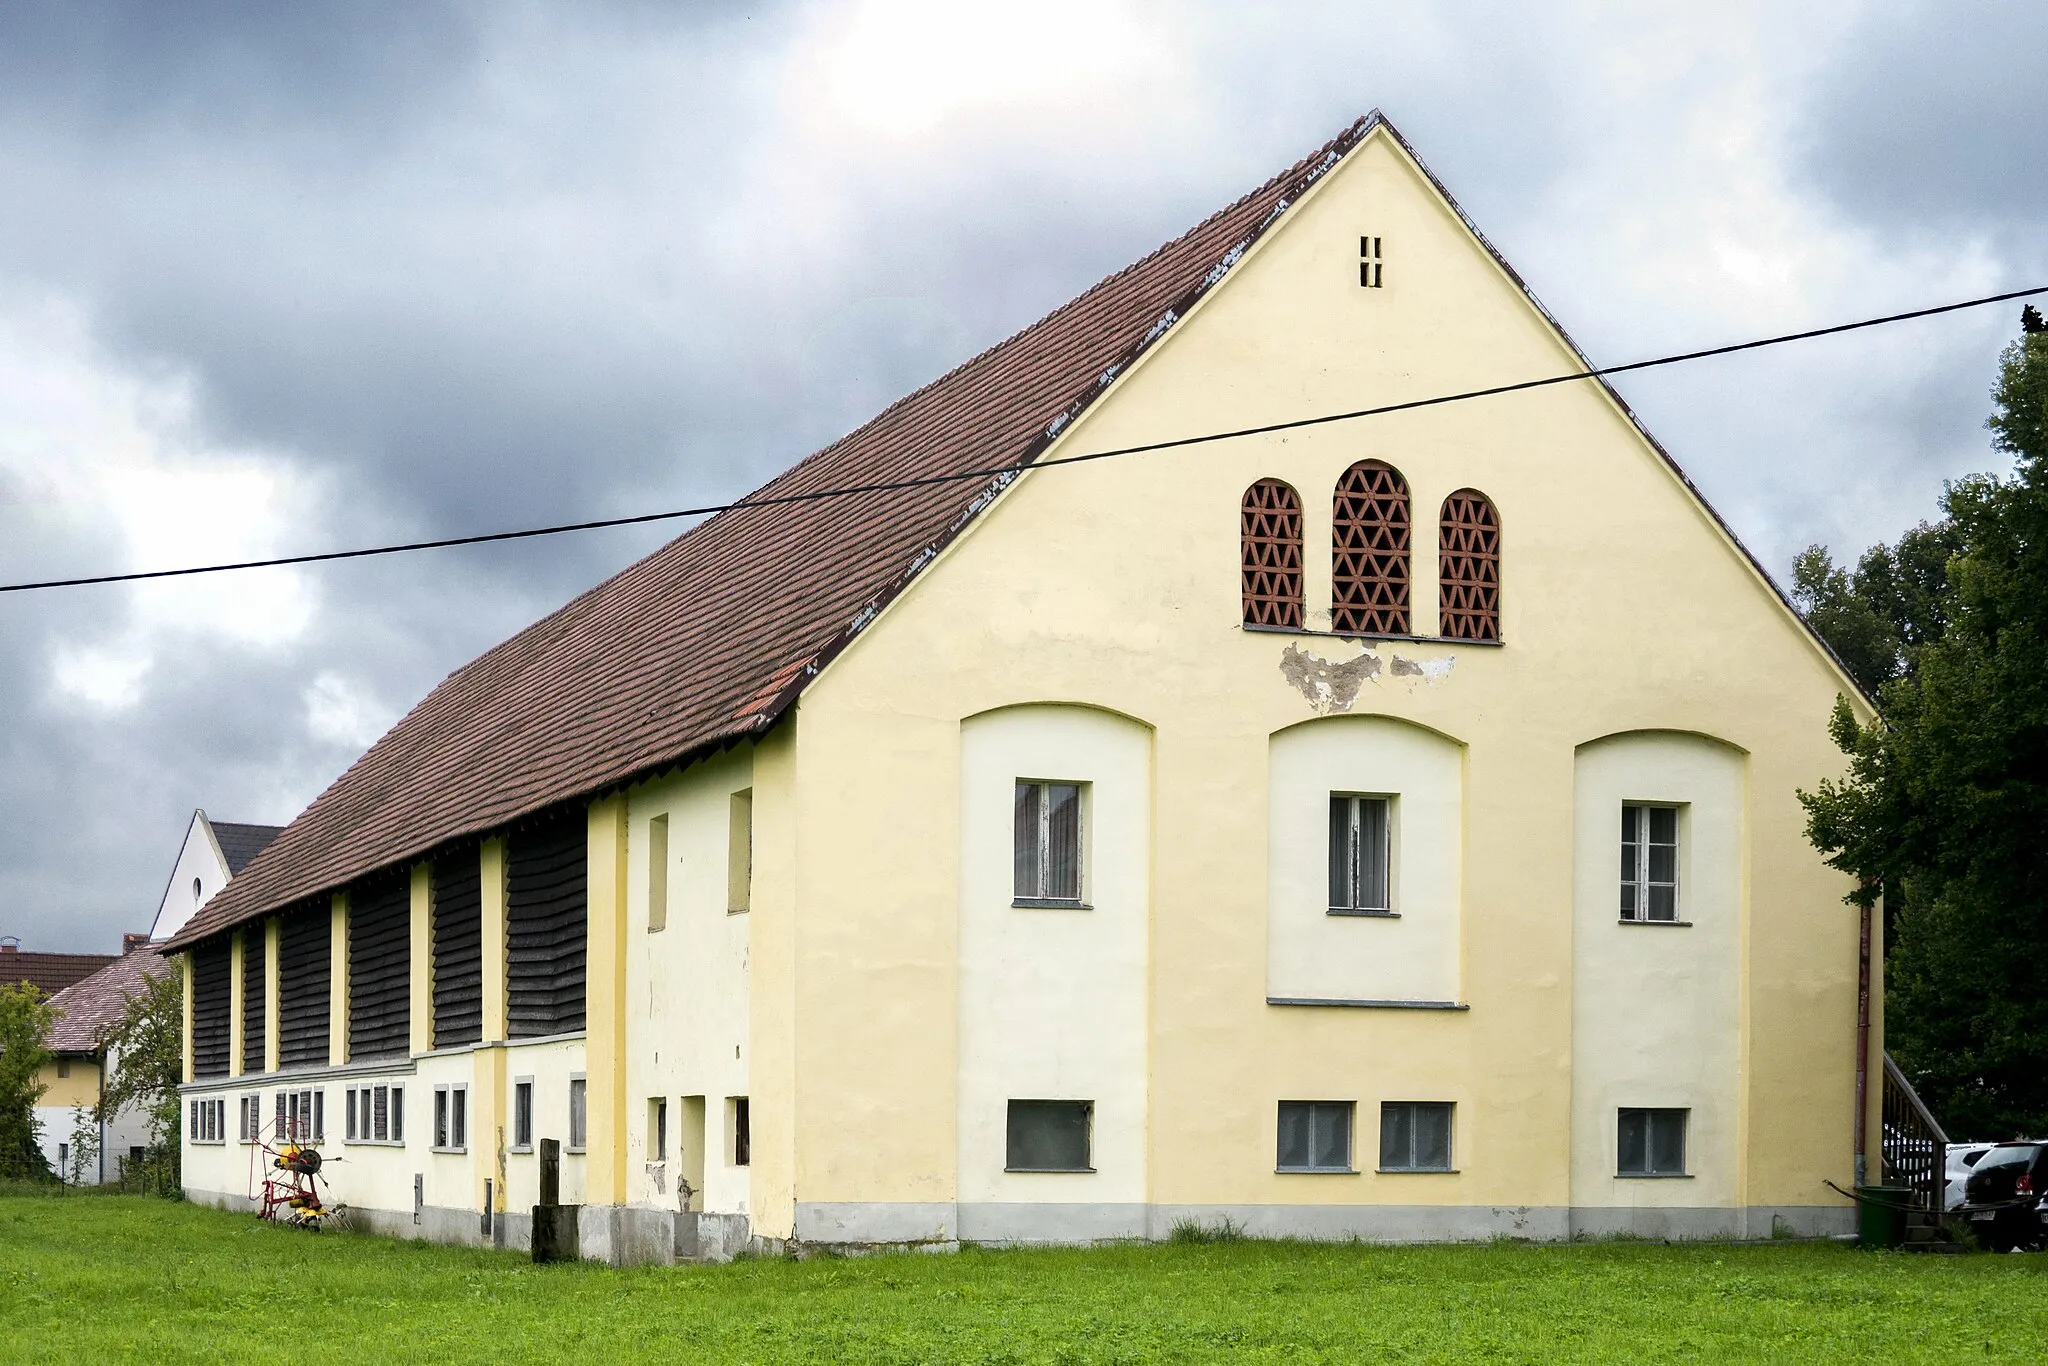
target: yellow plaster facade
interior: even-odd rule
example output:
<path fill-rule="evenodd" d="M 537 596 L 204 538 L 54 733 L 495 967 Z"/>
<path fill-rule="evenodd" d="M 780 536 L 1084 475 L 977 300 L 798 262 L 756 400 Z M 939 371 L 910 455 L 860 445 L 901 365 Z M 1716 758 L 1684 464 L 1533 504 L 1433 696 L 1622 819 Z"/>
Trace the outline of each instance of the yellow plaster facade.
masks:
<path fill-rule="evenodd" d="M 482 1043 L 433 1047 L 432 875 L 412 878 L 411 1054 L 406 1145 L 358 1150 L 338 1177 L 377 1190 L 373 1224 L 404 1235 L 516 1241 L 536 1166 L 512 1134 L 516 1087 L 531 1077 L 541 1134 L 559 1131 L 570 1086 L 583 1085 L 587 1144 L 562 1166 L 592 1256 L 661 1260 L 742 1225 L 753 1238 L 872 1244 L 1161 1236 L 1180 1218 L 1230 1218 L 1257 1233 L 1382 1238 L 1765 1235 L 1846 1228 L 1852 1151 L 1857 928 L 1842 882 L 1805 843 L 1797 792 L 1841 771 L 1824 720 L 1849 683 L 1729 535 L 1605 389 L 1583 383 L 1026 474 L 1015 482 L 839 655 L 765 735 L 587 803 L 585 1030 L 535 1042 L 507 1040 L 507 839 L 480 843 Z M 1370 132 L 1051 447 L 1055 457 L 1575 372 L 1584 363 L 1386 130 Z M 1410 489 L 1411 635 L 1331 635 L 1333 489 L 1364 459 L 1393 465 Z M 1240 500 L 1255 479 L 1284 479 L 1302 501 L 1306 630 L 1247 628 L 1240 622 Z M 1438 509 L 1456 489 L 1483 491 L 1502 521 L 1501 641 L 1438 637 Z M 1084 909 L 1011 904 L 1011 789 L 1021 779 L 1081 784 Z M 1391 812 L 1389 913 L 1338 918 L 1324 904 L 1330 796 L 1376 793 Z M 1614 912 L 1623 804 L 1679 809 L 1681 924 L 1624 924 Z M 1004 1105 L 1031 1099 L 1090 1103 L 1090 1170 L 1008 1171 Z M 1632 1107 L 1684 1112 L 1690 1164 L 1681 1182 L 1619 1174 L 1617 1115 Z M 1341 1172 L 1280 1170 L 1279 1107 L 1299 1101 L 1349 1108 L 1349 1162 Z M 1403 1171 L 1377 1163 L 1383 1105 L 1451 1105 L 1449 1170 Z M 330 1074 L 347 1079 L 346 897 L 335 896 Z M 467 1088 L 467 1145 L 430 1142 L 427 1106 L 443 1088 Z M 197 1189 L 231 1191 L 230 1153 L 187 1153 Z M 270 1070 L 276 1070 L 276 922 L 266 930 Z M 1359 287 L 1360 236 L 1380 242 L 1380 285 Z"/>

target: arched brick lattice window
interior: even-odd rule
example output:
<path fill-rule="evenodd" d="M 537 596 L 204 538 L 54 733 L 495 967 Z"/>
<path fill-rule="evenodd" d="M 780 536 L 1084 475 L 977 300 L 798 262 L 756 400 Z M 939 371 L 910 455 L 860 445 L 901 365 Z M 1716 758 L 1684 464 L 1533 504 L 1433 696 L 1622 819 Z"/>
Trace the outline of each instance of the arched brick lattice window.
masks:
<path fill-rule="evenodd" d="M 1261 479 L 1247 488 L 1242 501 L 1241 534 L 1243 622 L 1247 625 L 1299 628 L 1303 625 L 1302 514 L 1298 494 L 1288 483 L 1274 479 Z"/>
<path fill-rule="evenodd" d="M 1408 487 L 1399 472 L 1382 462 L 1370 460 L 1354 464 L 1339 480 L 1334 499 L 1332 630 L 1349 634 L 1407 634 L 1410 629 L 1410 515 Z"/>
<path fill-rule="evenodd" d="M 1500 527 L 1496 509 L 1484 495 L 1470 488 L 1452 492 L 1443 504 L 1440 525 L 1440 632 L 1446 638 L 1494 641 L 1500 638 Z"/>

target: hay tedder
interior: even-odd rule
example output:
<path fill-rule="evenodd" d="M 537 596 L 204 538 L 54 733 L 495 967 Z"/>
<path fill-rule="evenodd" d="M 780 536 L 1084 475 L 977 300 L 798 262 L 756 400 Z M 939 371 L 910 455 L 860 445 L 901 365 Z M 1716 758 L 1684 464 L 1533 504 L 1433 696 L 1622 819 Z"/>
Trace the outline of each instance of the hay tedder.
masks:
<path fill-rule="evenodd" d="M 250 1198 L 257 1202 L 260 1219 L 316 1230 L 343 1219 L 347 1206 L 328 1201 L 321 1172 L 324 1164 L 322 1154 L 309 1138 L 300 1136 L 297 1125 L 280 1117 L 269 1138 L 259 1138 L 251 1150 Z"/>

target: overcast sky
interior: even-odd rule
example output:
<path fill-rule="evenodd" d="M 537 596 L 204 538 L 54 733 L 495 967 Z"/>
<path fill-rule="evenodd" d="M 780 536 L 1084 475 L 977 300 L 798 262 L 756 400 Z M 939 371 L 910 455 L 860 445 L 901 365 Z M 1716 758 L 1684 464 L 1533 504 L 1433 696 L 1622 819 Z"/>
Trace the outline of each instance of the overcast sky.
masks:
<path fill-rule="evenodd" d="M 2048 282 L 2048 6 L 1982 4 L 1436 5 L 893 1 L 755 7 L 589 3 L 51 3 L 0 7 L 0 580 L 150 568 L 646 510 L 732 497 L 1251 188 L 1375 105 L 1384 109 L 1597 362 L 1614 362 Z M 188 817 L 285 822 L 446 672 L 659 542 L 661 532 L 604 534 L 146 586 L 0 595 L 0 929 L 32 949 L 109 951 L 154 914 Z M 1981 430 L 1998 349 L 2018 328 L 2010 306 L 1630 379 L 1623 392 L 1774 573 L 1815 540 L 1847 557 L 1933 513 L 1945 477 L 1998 467 Z"/>

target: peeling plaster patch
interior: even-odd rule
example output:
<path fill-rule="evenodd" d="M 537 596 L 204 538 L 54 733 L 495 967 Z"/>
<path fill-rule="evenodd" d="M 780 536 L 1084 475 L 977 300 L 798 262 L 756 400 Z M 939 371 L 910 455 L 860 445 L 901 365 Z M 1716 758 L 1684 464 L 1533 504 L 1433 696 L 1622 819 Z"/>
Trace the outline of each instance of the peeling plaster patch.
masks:
<path fill-rule="evenodd" d="M 1280 670 L 1284 679 L 1301 693 L 1321 715 L 1348 711 L 1365 681 L 1378 675 L 1382 667 L 1382 660 L 1369 649 L 1350 661 L 1335 663 L 1323 660 L 1290 642 L 1281 653 Z"/>
<path fill-rule="evenodd" d="M 1397 654 L 1392 659 L 1390 674 L 1394 677 L 1412 677 L 1422 679 L 1426 684 L 1434 685 L 1448 676 L 1455 664 L 1455 656 L 1448 656 L 1440 660 L 1424 661 L 1411 661 Z"/>

